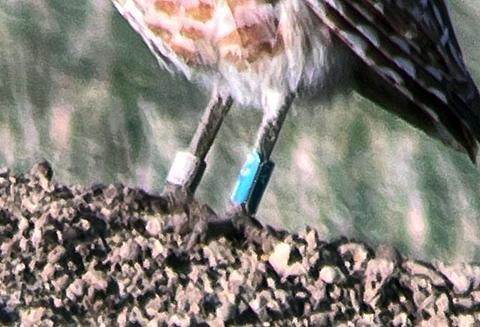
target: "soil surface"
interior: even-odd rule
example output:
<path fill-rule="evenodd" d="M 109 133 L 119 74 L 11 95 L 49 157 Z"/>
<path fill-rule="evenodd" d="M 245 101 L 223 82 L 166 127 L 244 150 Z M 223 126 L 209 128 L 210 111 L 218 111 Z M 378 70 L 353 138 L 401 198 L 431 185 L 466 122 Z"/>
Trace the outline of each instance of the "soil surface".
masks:
<path fill-rule="evenodd" d="M 254 242 L 238 237 L 214 236 L 189 248 L 186 244 L 189 237 L 164 231 L 164 222 L 171 218 L 161 214 L 155 205 L 155 196 L 120 185 L 66 186 L 52 181 L 53 171 L 47 162 L 36 164 L 28 174 L 12 175 L 6 168 L 0 172 L 0 325 L 42 326 L 79 325 L 108 326 L 221 326 L 225 325 L 348 326 L 480 326 L 480 266 L 465 264 L 447 266 L 439 262 L 425 263 L 402 257 L 395 249 L 384 245 L 374 249 L 361 242 L 343 239 L 332 242 L 321 241 L 314 229 L 307 229 L 297 234 L 263 229 L 274 241 L 263 247 L 261 237 Z"/>

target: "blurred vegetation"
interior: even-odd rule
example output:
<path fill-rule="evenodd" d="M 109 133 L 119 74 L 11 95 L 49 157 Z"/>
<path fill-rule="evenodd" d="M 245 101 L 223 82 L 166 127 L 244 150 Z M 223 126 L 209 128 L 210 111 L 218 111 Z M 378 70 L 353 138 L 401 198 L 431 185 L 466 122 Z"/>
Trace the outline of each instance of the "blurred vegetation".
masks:
<path fill-rule="evenodd" d="M 53 163 L 57 180 L 69 183 L 118 182 L 155 191 L 161 190 L 170 163 L 177 150 L 187 145 L 207 100 L 204 92 L 188 82 L 159 69 L 156 61 L 141 40 L 112 8 L 110 1 L 68 0 L 7 1 L 0 2 L 0 163 L 18 171 L 27 169 L 42 157 Z M 259 213 L 262 221 L 294 230 L 308 224 L 316 226 L 325 239 L 345 235 L 373 243 L 390 242 L 416 257 L 436 257 L 447 261 L 480 260 L 480 177 L 479 168 L 472 165 L 466 156 L 449 149 L 355 94 L 337 96 L 327 105 L 311 108 L 310 104 L 297 104 L 289 117 L 274 155 L 277 166 Z M 261 116 L 260 112 L 251 109 L 233 108 L 209 157 L 208 171 L 197 195 L 220 212 L 224 209 L 238 171 L 253 141 Z M 449 1 L 452 16 L 469 68 L 480 86 L 480 7 L 477 0 Z"/>

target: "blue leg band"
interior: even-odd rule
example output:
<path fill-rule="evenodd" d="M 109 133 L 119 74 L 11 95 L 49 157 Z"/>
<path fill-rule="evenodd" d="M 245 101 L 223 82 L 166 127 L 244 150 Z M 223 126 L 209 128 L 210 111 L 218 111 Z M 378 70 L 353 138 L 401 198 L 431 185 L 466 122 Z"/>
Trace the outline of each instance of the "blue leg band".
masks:
<path fill-rule="evenodd" d="M 244 205 L 249 214 L 253 214 L 256 212 L 273 170 L 275 164 L 271 161 L 263 161 L 257 151 L 252 151 L 248 156 L 241 170 L 231 196 L 231 200 L 234 205 Z"/>

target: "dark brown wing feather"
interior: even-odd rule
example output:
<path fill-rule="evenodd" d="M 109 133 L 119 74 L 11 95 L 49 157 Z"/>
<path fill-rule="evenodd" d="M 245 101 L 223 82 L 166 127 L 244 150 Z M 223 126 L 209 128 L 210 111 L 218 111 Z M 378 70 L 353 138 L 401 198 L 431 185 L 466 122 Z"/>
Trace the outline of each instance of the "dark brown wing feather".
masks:
<path fill-rule="evenodd" d="M 444 130 L 439 137 L 445 140 L 452 139 L 466 150 L 472 160 L 476 161 L 477 143 L 475 139 L 480 140 L 480 99 L 478 91 L 465 66 L 460 48 L 454 34 L 446 7 L 442 0 L 306 0 L 312 10 L 335 35 L 354 52 L 385 85 L 381 88 L 389 89 L 390 93 L 402 97 L 402 102 L 410 106 L 409 110 L 415 113 L 415 125 L 432 134 L 439 134 L 431 131 L 434 125 Z M 405 115 L 397 110 L 401 117 Z"/>

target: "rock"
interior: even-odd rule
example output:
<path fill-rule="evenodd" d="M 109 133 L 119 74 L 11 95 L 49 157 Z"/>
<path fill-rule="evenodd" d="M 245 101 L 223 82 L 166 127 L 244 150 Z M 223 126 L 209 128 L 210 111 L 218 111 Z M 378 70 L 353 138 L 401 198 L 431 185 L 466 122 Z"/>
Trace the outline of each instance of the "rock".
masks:
<path fill-rule="evenodd" d="M 436 287 L 448 287 L 451 285 L 447 279 L 439 272 L 435 271 L 434 267 L 417 261 L 412 260 L 408 260 L 404 262 L 403 261 L 402 266 L 409 274 L 414 275 L 419 275 L 427 277 Z"/>
<path fill-rule="evenodd" d="M 363 300 L 368 304 L 373 307 L 374 307 L 376 303 L 379 298 L 380 292 L 386 281 L 391 277 L 395 267 L 393 262 L 386 259 L 373 259 L 368 262 L 365 272 L 364 287 L 364 291 Z"/>
<path fill-rule="evenodd" d="M 108 284 L 107 280 L 102 272 L 89 270 L 82 276 L 82 280 L 88 285 L 92 285 L 94 289 L 99 290 L 104 290 L 107 288 Z"/>
<path fill-rule="evenodd" d="M 272 266 L 279 276 L 285 278 L 291 275 L 296 275 L 305 274 L 306 270 L 301 264 L 297 262 L 291 265 L 289 263 L 289 259 L 291 254 L 292 248 L 290 245 L 284 242 L 281 242 L 275 246 L 272 253 L 269 257 L 268 261 Z"/>
<path fill-rule="evenodd" d="M 477 288 L 480 283 L 480 268 L 476 267 L 472 267 L 464 263 L 462 264 L 457 264 L 453 266 L 447 266 L 440 262 L 435 265 L 438 269 L 448 280 L 453 285 L 455 293 L 460 295 L 470 292 L 472 288 Z"/>
<path fill-rule="evenodd" d="M 154 217 L 153 217 L 149 219 L 146 225 L 146 229 L 149 235 L 153 237 L 158 236 L 158 235 L 161 231 L 161 225 L 159 221 L 159 220 Z"/>
<path fill-rule="evenodd" d="M 65 248 L 61 245 L 57 245 L 53 250 L 48 253 L 47 259 L 50 264 L 54 264 L 58 262 L 63 256 L 65 253 Z"/>
<path fill-rule="evenodd" d="M 331 266 L 325 266 L 320 270 L 319 277 L 320 279 L 327 284 L 335 284 L 340 282 L 344 280 L 344 278 L 343 274 L 337 267 Z"/>
<path fill-rule="evenodd" d="M 77 279 L 69 285 L 66 290 L 66 294 L 67 298 L 74 302 L 78 300 L 76 299 L 80 297 L 84 294 L 84 285 L 85 285 L 84 281 L 80 279 Z"/>
<path fill-rule="evenodd" d="M 46 310 L 42 307 L 34 307 L 21 312 L 21 320 L 22 326 L 29 327 L 38 326 L 44 315 Z M 42 325 L 47 326 L 47 325 L 42 324 Z"/>
<path fill-rule="evenodd" d="M 53 170 L 49 162 L 45 161 L 43 161 L 38 163 L 33 166 L 29 174 L 33 176 L 31 177 L 37 178 L 42 189 L 46 191 L 51 191 L 50 184 L 50 182 L 53 176 Z"/>
<path fill-rule="evenodd" d="M 338 249 L 339 253 L 344 261 L 344 265 L 348 270 L 350 274 L 360 276 L 365 271 L 368 260 L 371 256 L 369 249 L 364 245 L 360 243 L 348 242 L 340 245 Z"/>
<path fill-rule="evenodd" d="M 460 314 L 459 316 L 454 319 L 455 323 L 454 325 L 460 327 L 466 327 L 475 326 L 475 322 L 476 323 L 478 324 L 478 320 L 476 321 L 474 317 L 472 315 L 464 314 Z"/>
<path fill-rule="evenodd" d="M 111 184 L 107 187 L 103 189 L 103 194 L 105 198 L 105 201 L 107 205 L 111 205 L 115 199 L 119 194 L 120 193 L 117 186 L 112 184 Z"/>

